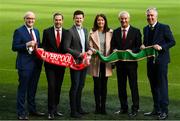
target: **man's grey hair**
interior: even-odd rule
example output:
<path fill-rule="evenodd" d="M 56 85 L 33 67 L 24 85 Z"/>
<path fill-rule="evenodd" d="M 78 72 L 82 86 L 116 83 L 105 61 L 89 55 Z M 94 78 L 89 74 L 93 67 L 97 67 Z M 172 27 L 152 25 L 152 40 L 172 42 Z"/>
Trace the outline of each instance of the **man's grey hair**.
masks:
<path fill-rule="evenodd" d="M 35 16 L 34 12 L 30 11 L 27 11 L 24 16 L 24 19 L 28 17 L 26 16 L 33 15 L 34 15 L 35 18 Z"/>
<path fill-rule="evenodd" d="M 146 16 L 149 12 L 150 11 L 154 11 L 157 18 L 158 14 L 157 8 L 153 7 L 151 7 L 147 9 L 146 12 Z"/>
<path fill-rule="evenodd" d="M 129 19 L 130 17 L 130 16 L 129 12 L 125 11 L 121 11 L 120 13 L 119 11 L 118 17 L 119 19 L 122 15 L 126 14 L 128 17 Z"/>

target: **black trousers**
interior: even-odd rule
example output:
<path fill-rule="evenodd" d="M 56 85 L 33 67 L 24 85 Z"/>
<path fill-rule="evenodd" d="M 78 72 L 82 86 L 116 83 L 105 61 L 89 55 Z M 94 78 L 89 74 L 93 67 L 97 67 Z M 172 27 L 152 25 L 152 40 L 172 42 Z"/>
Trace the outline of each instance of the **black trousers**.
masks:
<path fill-rule="evenodd" d="M 45 67 L 45 70 L 48 83 L 48 113 L 52 113 L 52 114 L 56 112 L 57 111 L 57 107 L 59 103 L 60 99 L 61 88 L 64 76 L 65 70 L 65 68 L 64 67 L 48 68 Z"/>
<path fill-rule="evenodd" d="M 79 110 L 82 110 L 81 101 L 82 91 L 84 87 L 85 81 L 87 70 L 87 68 L 86 68 L 82 70 L 76 70 L 70 69 L 71 79 L 71 86 L 69 94 L 70 100 L 71 115 L 72 114 L 74 114 L 81 111 Z"/>
<path fill-rule="evenodd" d="M 167 76 L 168 70 L 168 65 L 167 63 L 163 64 L 154 63 L 153 60 L 154 59 L 149 59 L 147 65 L 147 72 L 151 88 L 151 90 L 153 98 L 154 106 L 154 110 L 159 111 L 161 111 L 163 113 L 168 113 L 168 106 L 169 102 L 168 93 L 168 80 Z"/>
<path fill-rule="evenodd" d="M 107 83 L 108 77 L 105 76 L 105 63 L 100 63 L 100 68 L 99 77 L 93 77 L 94 83 L 94 94 L 95 98 L 96 110 L 95 108 L 96 112 L 105 112 L 106 109 L 105 108 L 106 103 L 107 89 Z"/>
<path fill-rule="evenodd" d="M 139 95 L 137 81 L 137 66 L 138 68 L 137 62 L 122 62 L 118 61 L 120 62 L 116 62 L 116 67 L 118 83 L 118 92 L 121 105 L 121 109 L 126 110 L 128 110 L 127 92 L 126 88 L 127 84 L 127 79 L 128 77 L 132 98 L 132 103 L 133 103 L 131 107 L 131 108 L 133 111 L 137 111 L 139 108 Z"/>

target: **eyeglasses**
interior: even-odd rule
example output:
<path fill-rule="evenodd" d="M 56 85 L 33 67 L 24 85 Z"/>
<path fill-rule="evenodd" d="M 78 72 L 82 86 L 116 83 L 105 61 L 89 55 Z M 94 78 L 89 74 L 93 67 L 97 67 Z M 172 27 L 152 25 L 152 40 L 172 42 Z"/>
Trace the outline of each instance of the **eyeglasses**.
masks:
<path fill-rule="evenodd" d="M 25 19 L 30 20 L 35 20 L 35 18 L 30 18 L 28 17 Z"/>

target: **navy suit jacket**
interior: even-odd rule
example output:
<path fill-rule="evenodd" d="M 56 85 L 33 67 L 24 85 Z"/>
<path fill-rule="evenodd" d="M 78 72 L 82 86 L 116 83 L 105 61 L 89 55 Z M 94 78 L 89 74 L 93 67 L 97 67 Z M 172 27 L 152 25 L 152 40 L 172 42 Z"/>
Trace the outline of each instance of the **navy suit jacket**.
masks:
<path fill-rule="evenodd" d="M 143 32 L 144 36 L 143 40 L 144 40 L 143 44 L 146 46 L 149 46 L 157 44 L 161 46 L 162 48 L 162 50 L 157 52 L 159 53 L 157 54 L 159 54 L 156 60 L 157 63 L 166 64 L 170 62 L 169 49 L 170 48 L 175 45 L 175 41 L 169 26 L 164 24 L 162 24 L 158 22 L 157 23 L 155 26 L 155 30 L 153 40 L 148 40 L 149 29 L 149 25 L 148 24 L 145 28 L 144 26 Z M 149 59 L 149 61 L 151 60 L 153 59 Z"/>
<path fill-rule="evenodd" d="M 26 43 L 30 41 L 31 41 L 31 37 L 25 25 L 22 26 L 14 31 L 13 39 L 12 48 L 13 51 L 17 51 L 16 68 L 20 70 L 31 70 L 38 67 L 41 68 L 42 62 L 43 61 L 41 61 L 36 57 L 34 53 L 30 54 L 28 52 L 26 47 Z M 38 47 L 40 47 L 40 38 L 39 31 L 37 29 L 33 28 L 34 31 L 37 39 Z"/>

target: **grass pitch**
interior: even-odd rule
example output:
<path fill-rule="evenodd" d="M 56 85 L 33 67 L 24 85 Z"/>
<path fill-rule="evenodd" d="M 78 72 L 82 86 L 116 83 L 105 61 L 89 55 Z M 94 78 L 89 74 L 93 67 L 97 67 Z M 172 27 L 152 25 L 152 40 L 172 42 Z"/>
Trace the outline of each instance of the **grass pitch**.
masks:
<path fill-rule="evenodd" d="M 180 26 L 179 20 L 180 22 L 180 1 L 176 0 L 150 0 L 152 1 L 144 0 L 103 0 L 99 1 L 95 0 L 33 0 L 29 1 L 23 0 L 0 0 L 0 70 L 0 120 L 8 120 L 16 119 L 16 93 L 18 82 L 17 73 L 15 69 L 15 65 L 16 53 L 12 52 L 11 48 L 12 44 L 12 39 L 13 33 L 15 29 L 23 24 L 23 16 L 25 12 L 30 10 L 35 12 L 36 16 L 36 20 L 35 27 L 39 29 L 42 37 L 42 30 L 52 25 L 52 17 L 53 13 L 59 11 L 63 13 L 64 17 L 64 27 L 68 29 L 72 26 L 73 22 L 72 17 L 74 11 L 78 9 L 85 11 L 85 19 L 84 26 L 88 28 L 89 31 L 92 28 L 95 16 L 98 13 L 104 13 L 107 17 L 109 26 L 113 29 L 117 28 L 119 24 L 117 17 L 118 13 L 122 10 L 126 10 L 130 13 L 131 17 L 130 24 L 142 30 L 147 23 L 146 22 L 145 10 L 149 7 L 153 6 L 158 8 L 159 16 L 159 21 L 166 24 L 169 24 L 174 35 L 176 42 L 176 46 L 171 49 L 171 62 L 169 65 L 169 97 L 170 101 L 169 110 L 169 119 L 173 119 L 176 120 L 180 119 L 180 93 L 180 61 L 179 63 L 180 55 L 180 49 L 178 40 L 180 39 L 180 34 L 179 30 Z M 81 119 L 93 119 L 110 120 L 114 119 L 131 120 L 127 115 L 114 115 L 113 112 L 117 110 L 120 106 L 118 98 L 117 89 L 117 85 L 116 74 L 114 73 L 112 77 L 109 78 L 108 85 L 107 108 L 108 115 L 104 116 L 100 115 L 96 115 L 93 113 L 95 108 L 93 92 L 93 83 L 92 78 L 88 74 L 86 81 L 85 87 L 83 93 L 83 107 L 91 113 L 87 115 Z M 150 90 L 150 86 L 146 74 L 146 60 L 139 61 L 138 76 L 138 82 L 140 98 L 140 111 L 138 115 L 135 119 L 142 120 L 147 119 L 151 120 L 157 118 L 153 117 L 144 117 L 143 112 L 152 110 L 152 99 Z M 69 115 L 69 94 L 68 94 L 70 87 L 69 69 L 67 69 L 64 81 L 62 86 L 61 99 L 59 107 L 61 111 L 65 114 L 65 116 L 57 119 L 71 119 Z M 44 112 L 47 112 L 47 83 L 44 71 L 42 71 L 40 80 L 39 81 L 38 89 L 36 99 L 38 109 Z M 45 117 L 30 117 L 30 119 L 41 119 L 46 120 L 47 116 Z M 131 104 L 131 101 L 129 87 L 127 87 L 129 98 L 129 108 Z"/>

